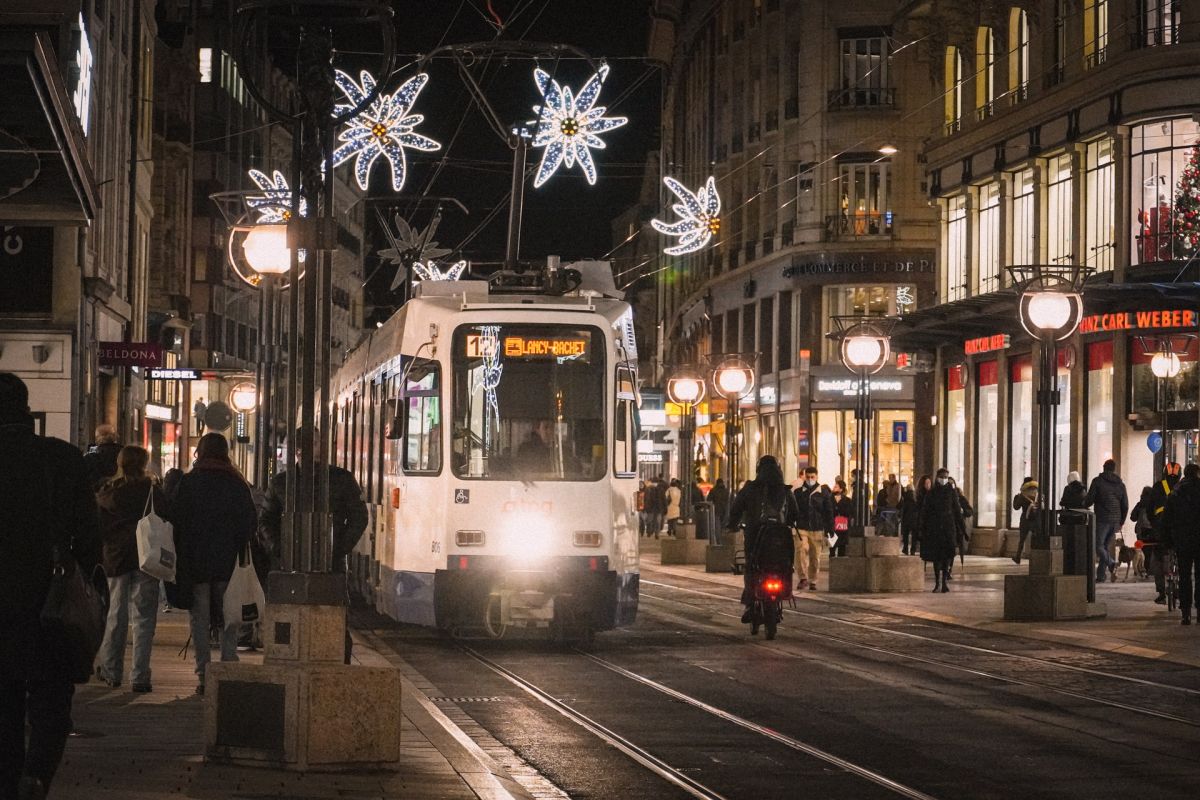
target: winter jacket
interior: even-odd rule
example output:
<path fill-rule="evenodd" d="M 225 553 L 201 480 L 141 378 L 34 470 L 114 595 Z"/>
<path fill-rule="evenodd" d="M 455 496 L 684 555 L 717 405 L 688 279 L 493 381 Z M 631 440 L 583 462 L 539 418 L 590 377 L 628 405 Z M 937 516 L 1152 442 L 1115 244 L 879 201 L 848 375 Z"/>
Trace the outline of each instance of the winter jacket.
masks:
<path fill-rule="evenodd" d="M 1172 475 L 1158 480 L 1151 488 L 1151 493 L 1147 512 L 1151 524 L 1156 531 L 1160 526 L 1160 521 L 1170 496 L 1178 486 L 1181 478 L 1177 475 Z"/>
<path fill-rule="evenodd" d="M 257 514 L 249 486 L 233 466 L 226 462 L 200 460 L 180 480 L 173 496 L 168 497 L 168 519 L 173 523 L 178 554 L 177 571 L 181 580 L 195 584 L 228 581 L 231 577 L 236 559 L 255 532 L 257 525 Z"/>
<path fill-rule="evenodd" d="M 115 577 L 136 571 L 139 567 L 136 532 L 137 526 L 147 508 L 148 494 L 153 487 L 155 511 L 161 516 L 166 513 L 166 502 L 162 491 L 149 476 L 116 484 L 110 482 L 105 484 L 97 495 L 103 543 L 103 566 L 106 577 Z"/>
<path fill-rule="evenodd" d="M 855 503 L 853 499 L 846 495 L 831 495 L 831 530 L 837 517 L 845 517 L 848 522 L 849 529 L 853 528 L 855 524 Z M 840 538 L 844 539 L 848 534 L 848 530 L 844 531 L 834 531 Z"/>
<path fill-rule="evenodd" d="M 1091 481 L 1083 506 L 1095 509 L 1097 524 L 1123 524 L 1129 512 L 1128 494 L 1121 478 L 1114 472 L 1103 472 Z"/>
<path fill-rule="evenodd" d="M 921 556 L 924 561 L 933 562 L 949 561 L 955 556 L 958 537 L 965 535 L 965 524 L 957 490 L 952 484 L 936 484 L 925 496 L 921 511 Z"/>
<path fill-rule="evenodd" d="M 798 509 L 797 527 L 802 530 L 832 532 L 833 528 L 833 497 L 830 489 L 826 486 L 817 483 L 810 487 L 805 483 L 793 491 Z"/>
<path fill-rule="evenodd" d="M 105 443 L 91 446 L 83 457 L 88 470 L 89 480 L 94 491 L 98 491 L 105 482 L 117 473 L 117 458 L 123 446 L 118 443 Z"/>
<path fill-rule="evenodd" d="M 666 515 L 668 519 L 676 519 L 681 517 L 681 509 L 682 489 L 679 487 L 671 486 L 666 491 L 667 504 L 666 511 Z"/>
<path fill-rule="evenodd" d="M 730 530 L 735 530 L 741 525 L 745 525 L 745 552 L 749 554 L 755 551 L 765 503 L 769 503 L 772 509 L 782 510 L 782 522 L 792 527 L 796 527 L 799 514 L 794 495 L 783 482 L 782 474 L 776 466 L 766 471 L 760 468 L 755 479 L 748 482 L 737 494 L 731 507 L 727 525 Z"/>
<path fill-rule="evenodd" d="M 39 617 L 50 583 L 53 562 L 52 547 L 57 540 L 69 544 L 71 554 L 85 575 L 91 575 L 100 558 L 101 543 L 98 518 L 87 465 L 78 449 L 61 440 L 35 435 L 32 418 L 25 415 L 0 421 L 0 519 L 0 680 L 8 682 L 30 678 L 71 680 L 71 669 L 58 642 L 42 631 Z"/>
<path fill-rule="evenodd" d="M 1064 508 L 1073 509 L 1080 509 L 1085 507 L 1086 497 L 1086 488 L 1081 481 L 1072 481 L 1065 486 L 1060 500 L 1060 506 Z"/>
<path fill-rule="evenodd" d="M 882 485 L 876 497 L 876 511 L 880 512 L 884 510 L 894 510 L 899 508 L 902 494 L 902 490 L 898 481 L 890 480 L 885 480 Z"/>
<path fill-rule="evenodd" d="M 335 572 L 344 570 L 346 557 L 351 553 L 363 534 L 369 521 L 369 515 L 358 483 L 350 472 L 340 467 L 329 465 L 329 509 L 332 517 L 333 535 L 333 568 Z M 290 469 L 277 474 L 269 481 L 259 527 L 260 545 L 277 562 L 281 553 L 281 527 Z"/>
<path fill-rule="evenodd" d="M 1180 480 L 1168 499 L 1162 517 L 1162 531 L 1164 544 L 1183 554 L 1189 555 L 1194 558 L 1200 557 L 1200 480 Z"/>
<path fill-rule="evenodd" d="M 655 483 L 647 487 L 646 491 L 645 506 L 645 512 L 652 514 L 660 514 L 665 515 L 667 507 L 665 491 L 664 485 L 660 483 Z"/>
<path fill-rule="evenodd" d="M 901 522 L 902 529 L 908 536 L 916 536 L 919 529 L 919 506 L 914 492 L 911 486 L 903 491 L 900 504 Z"/>
<path fill-rule="evenodd" d="M 1020 515 L 1018 528 L 1020 533 L 1029 533 L 1038 526 L 1039 510 L 1033 507 L 1039 498 L 1039 488 L 1036 481 L 1029 481 L 1022 485 L 1021 490 L 1012 499 L 1012 509 L 1020 511 Z"/>
<path fill-rule="evenodd" d="M 730 493 L 728 488 L 722 481 L 718 481 L 709 492 L 706 499 L 713 504 L 715 517 L 718 525 L 724 526 L 728 515 L 730 503 Z"/>

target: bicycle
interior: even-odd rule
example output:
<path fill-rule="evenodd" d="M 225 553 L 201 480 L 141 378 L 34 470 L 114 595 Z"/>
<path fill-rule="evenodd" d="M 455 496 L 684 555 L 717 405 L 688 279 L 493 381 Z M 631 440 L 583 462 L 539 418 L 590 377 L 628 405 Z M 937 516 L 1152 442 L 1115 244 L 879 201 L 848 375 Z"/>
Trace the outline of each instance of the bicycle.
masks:
<path fill-rule="evenodd" d="M 1173 551 L 1168 550 L 1162 555 L 1163 563 L 1164 593 L 1168 611 L 1175 611 L 1179 598 L 1179 578 L 1178 561 Z"/>

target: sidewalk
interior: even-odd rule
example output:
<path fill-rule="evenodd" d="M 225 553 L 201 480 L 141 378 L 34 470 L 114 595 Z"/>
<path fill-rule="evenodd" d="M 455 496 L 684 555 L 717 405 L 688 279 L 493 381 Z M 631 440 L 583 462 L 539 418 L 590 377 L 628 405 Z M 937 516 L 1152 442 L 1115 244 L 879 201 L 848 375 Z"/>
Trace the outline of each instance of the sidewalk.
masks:
<path fill-rule="evenodd" d="M 227 799 L 280 798 L 311 800 L 318 798 L 396 798 L 427 800 L 529 800 L 533 798 L 411 682 L 412 670 L 404 668 L 401 729 L 402 763 L 398 772 L 296 773 L 273 769 L 206 764 L 203 758 L 203 698 L 195 695 L 192 653 L 180 656 L 188 631 L 186 611 L 159 615 L 152 662 L 154 692 L 133 695 L 127 680 L 118 690 L 94 682 L 77 687 L 73 716 L 76 728 L 50 795 L 56 800 L 146 800 L 170 797 Z M 397 659 L 392 652 L 386 658 L 356 637 L 355 660 L 367 665 L 385 665 Z M 261 661 L 260 653 L 240 653 L 243 661 Z M 132 651 L 126 651 L 127 673 Z"/>
<path fill-rule="evenodd" d="M 1118 569 L 1118 582 L 1097 585 L 1097 600 L 1106 606 L 1106 617 L 1081 621 L 1021 623 L 1003 621 L 1004 574 L 1026 574 L 1028 564 L 1016 565 L 1011 559 L 967 555 L 964 564 L 956 559 L 950 593 L 931 594 L 931 576 L 925 592 L 892 594 L 832 594 L 822 591 L 797 592 L 797 597 L 816 602 L 832 602 L 949 624 L 1030 638 L 1200 667 L 1200 627 L 1181 627 L 1178 610 L 1168 614 L 1166 607 L 1152 603 L 1155 593 L 1152 579 L 1123 581 L 1124 567 Z M 740 589 L 743 578 L 727 573 L 704 573 L 704 565 L 660 566 L 658 541 L 642 538 L 642 566 L 663 573 Z M 817 586 L 828 587 L 827 562 L 824 558 Z"/>

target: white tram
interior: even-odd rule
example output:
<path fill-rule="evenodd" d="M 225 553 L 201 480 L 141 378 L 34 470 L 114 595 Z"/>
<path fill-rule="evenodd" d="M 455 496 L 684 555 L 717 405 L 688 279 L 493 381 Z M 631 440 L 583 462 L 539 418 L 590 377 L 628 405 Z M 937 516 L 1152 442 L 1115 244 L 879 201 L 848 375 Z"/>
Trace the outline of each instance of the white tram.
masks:
<path fill-rule="evenodd" d="M 638 532 L 633 500 L 637 486 L 637 356 L 630 305 L 610 298 L 502 292 L 483 281 L 419 282 L 410 301 L 351 353 L 333 380 L 336 459 L 359 479 L 374 521 L 351 558 L 352 583 L 383 613 L 400 621 L 436 627 L 457 636 L 513 637 L 533 634 L 573 639 L 634 622 L 638 601 Z"/>

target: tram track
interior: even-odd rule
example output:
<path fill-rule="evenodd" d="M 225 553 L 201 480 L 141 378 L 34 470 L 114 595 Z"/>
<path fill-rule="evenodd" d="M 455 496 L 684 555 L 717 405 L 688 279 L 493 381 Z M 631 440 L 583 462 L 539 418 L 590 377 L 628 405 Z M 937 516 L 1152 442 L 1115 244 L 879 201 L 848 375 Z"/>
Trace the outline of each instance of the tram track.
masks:
<path fill-rule="evenodd" d="M 805 628 L 789 628 L 793 634 L 823 640 L 879 654 L 973 675 L 978 677 L 1056 694 L 1194 728 L 1200 728 L 1200 719 L 1180 716 L 1169 712 L 1114 700 L 1090 691 L 1075 691 L 1048 683 L 1016 676 L 918 653 L 914 653 Z M 1165 690 L 1189 696 L 1200 696 L 1200 692 L 1194 689 L 1098 670 L 1017 653 L 1010 653 L 977 645 L 970 645 L 840 618 L 785 608 L 785 614 L 848 626 L 854 629 L 903 638 L 939 647 L 951 647 L 984 656 L 1035 664 L 1042 670 L 1061 670 L 1086 676 L 1090 679 L 1125 681 L 1145 689 Z M 737 598 L 642 578 L 642 587 L 653 586 L 740 605 Z M 643 588 L 642 597 L 740 620 L 740 614 L 725 612 L 673 598 L 647 593 Z M 778 647 L 770 648 L 787 656 L 801 657 Z"/>

